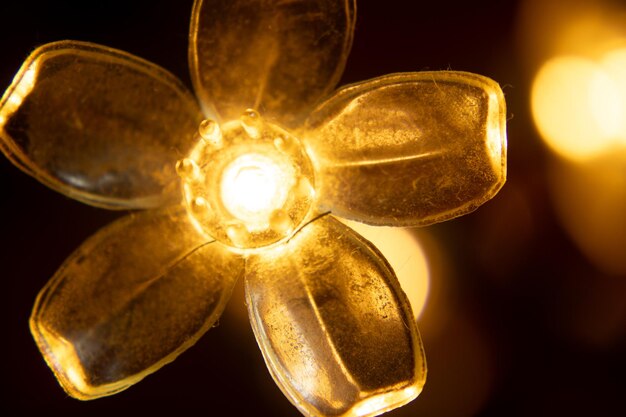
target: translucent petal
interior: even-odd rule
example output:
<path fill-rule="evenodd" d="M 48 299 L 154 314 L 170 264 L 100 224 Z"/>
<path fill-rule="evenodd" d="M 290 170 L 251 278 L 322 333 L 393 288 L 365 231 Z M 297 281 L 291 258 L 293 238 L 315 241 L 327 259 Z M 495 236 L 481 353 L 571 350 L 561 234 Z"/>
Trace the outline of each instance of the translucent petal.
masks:
<path fill-rule="evenodd" d="M 180 192 L 175 170 L 175 161 L 187 153 L 193 144 L 192 138 L 201 118 L 196 100 L 175 77 L 158 66 L 126 53 L 99 45 L 73 41 L 61 41 L 41 46 L 28 57 L 0 102 L 0 149 L 20 168 L 53 189 L 89 204 L 113 209 L 153 207 L 180 200 Z"/>
<path fill-rule="evenodd" d="M 319 200 L 323 207 L 342 217 L 378 225 L 415 226 L 438 222 L 470 212 L 495 195 L 506 180 L 506 160 L 505 101 L 498 84 L 487 78 L 469 73 L 442 71 L 398 74 L 378 78 L 342 89 L 315 110 L 307 122 L 307 131 L 303 135 L 318 171 Z"/>
<path fill-rule="evenodd" d="M 172 360 L 195 342 L 219 317 L 238 277 L 243 271 L 243 260 L 216 242 L 209 243 L 189 224 L 185 210 L 177 207 L 155 211 L 147 211 L 125 217 L 98 232 L 73 253 L 39 294 L 31 316 L 31 331 L 41 351 L 60 383 L 70 396 L 85 400 L 113 394 L 128 387 Z"/>
<path fill-rule="evenodd" d="M 389 265 L 369 242 L 328 215 L 310 224 L 300 231 L 285 245 L 250 257 L 246 264 L 246 296 L 252 326 L 266 362 L 276 382 L 292 403 L 307 416 L 355 416 L 376 415 L 402 405 L 416 397 L 424 384 L 426 371 L 423 351 L 416 324 L 406 297 Z"/>
<path fill-rule="evenodd" d="M 227 121 L 236 118 L 247 108 L 257 108 L 265 117 L 274 118 L 288 126 L 298 125 L 316 102 L 334 88 L 342 73 L 351 46 L 355 19 L 355 0 L 320 0 L 312 1 L 290 0 L 196 0 L 191 23 L 189 58 L 192 76 L 197 95 L 206 107 L 206 112 Z"/>

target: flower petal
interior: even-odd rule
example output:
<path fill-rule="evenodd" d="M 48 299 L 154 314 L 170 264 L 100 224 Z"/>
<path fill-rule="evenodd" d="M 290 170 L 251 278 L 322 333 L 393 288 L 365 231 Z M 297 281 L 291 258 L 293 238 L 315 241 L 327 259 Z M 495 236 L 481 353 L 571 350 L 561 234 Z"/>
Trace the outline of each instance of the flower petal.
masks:
<path fill-rule="evenodd" d="M 375 248 L 358 234 L 328 215 L 317 220 L 299 231 L 287 244 L 251 257 L 246 262 L 246 297 L 253 329 L 267 364 L 276 382 L 291 402 L 305 414 L 310 416 L 375 415 L 402 405 L 416 397 L 424 384 L 426 370 L 421 341 L 408 301 L 390 267 Z"/>
<path fill-rule="evenodd" d="M 154 211 L 142 212 L 125 217 L 98 232 L 73 253 L 39 294 L 31 316 L 31 331 L 41 351 L 60 383 L 70 396 L 85 400 L 113 394 L 126 388 L 173 360 L 196 341 L 219 317 L 238 277 L 243 271 L 243 259 L 214 241 L 210 243 L 191 226 L 183 209 L 178 207 Z"/>
<path fill-rule="evenodd" d="M 41 46 L 29 56 L 0 102 L 0 148 L 15 165 L 48 186 L 66 195 L 92 205 L 113 209 L 153 207 L 180 201 L 179 183 L 176 179 L 175 162 L 193 146 L 193 135 L 201 118 L 197 104 L 192 96 L 174 76 L 157 66 L 127 53 L 95 44 L 72 41 L 61 41 Z"/>
<path fill-rule="evenodd" d="M 506 162 L 505 101 L 498 84 L 486 77 L 462 72 L 441 71 L 390 75 L 343 88 L 315 110 L 307 122 L 308 131 L 303 134 L 319 174 L 317 178 L 320 205 L 339 216 L 375 225 L 416 226 L 442 221 L 470 212 L 495 195 L 506 180 Z"/>
<path fill-rule="evenodd" d="M 355 0 L 319 0 L 313 1 L 291 0 L 196 0 L 192 16 L 190 36 L 190 64 L 193 82 L 198 96 L 206 107 L 206 112 L 227 121 L 238 117 L 246 108 L 255 108 L 269 118 L 276 118 L 285 125 L 292 127 L 302 122 L 306 114 L 317 101 L 332 90 L 341 76 L 352 42 L 356 9 Z"/>

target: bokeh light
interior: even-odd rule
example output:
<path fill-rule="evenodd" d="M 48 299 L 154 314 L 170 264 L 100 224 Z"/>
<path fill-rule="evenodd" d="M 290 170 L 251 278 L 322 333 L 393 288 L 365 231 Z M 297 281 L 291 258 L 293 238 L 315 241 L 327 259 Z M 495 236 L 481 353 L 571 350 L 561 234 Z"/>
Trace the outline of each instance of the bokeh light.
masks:
<path fill-rule="evenodd" d="M 527 65 L 534 70 L 534 77 L 530 91 L 530 108 L 539 135 L 553 156 L 548 158 L 547 183 L 553 205 L 561 225 L 580 251 L 600 270 L 611 275 L 626 275 L 626 257 L 623 249 L 626 245 L 626 223 L 623 216 L 626 211 L 626 4 L 606 0 L 583 0 L 544 2 L 528 0 L 523 28 Z M 532 16 L 541 16 L 537 25 L 533 22 Z M 540 39 L 546 39 L 545 44 L 536 42 Z"/>
<path fill-rule="evenodd" d="M 609 52 L 598 62 L 579 56 L 561 56 L 548 60 L 538 72 L 532 88 L 531 101 L 533 115 L 538 128 L 547 145 L 560 155 L 573 160 L 583 160 L 592 158 L 626 144 L 626 48 Z"/>

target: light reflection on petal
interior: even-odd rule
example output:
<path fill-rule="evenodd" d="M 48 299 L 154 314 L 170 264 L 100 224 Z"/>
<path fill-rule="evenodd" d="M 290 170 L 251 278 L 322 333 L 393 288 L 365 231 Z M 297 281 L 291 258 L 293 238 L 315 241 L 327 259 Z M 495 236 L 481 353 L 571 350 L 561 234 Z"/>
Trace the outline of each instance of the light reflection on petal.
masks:
<path fill-rule="evenodd" d="M 6 96 L 7 103 L 0 120 L 0 128 L 6 120 L 6 116 L 10 115 L 21 105 L 23 101 L 30 93 L 34 87 L 37 76 L 38 68 L 37 62 L 33 62 L 30 66 L 26 67 L 15 76 L 14 81 L 15 87 L 6 91 L 4 96 L 0 102 L 4 102 Z"/>
<path fill-rule="evenodd" d="M 396 275 L 411 304 L 416 319 L 418 319 L 426 306 L 430 285 L 430 272 L 427 258 L 418 238 L 411 233 L 410 229 L 404 228 L 393 228 L 372 226 L 349 220 L 339 219 L 374 244 L 381 252 L 393 268 Z"/>

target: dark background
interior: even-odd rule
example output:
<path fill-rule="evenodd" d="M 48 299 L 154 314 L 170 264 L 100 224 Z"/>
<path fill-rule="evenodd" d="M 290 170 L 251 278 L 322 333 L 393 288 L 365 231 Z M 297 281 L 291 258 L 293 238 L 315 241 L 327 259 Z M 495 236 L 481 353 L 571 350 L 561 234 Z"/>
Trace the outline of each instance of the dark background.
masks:
<path fill-rule="evenodd" d="M 412 403 L 388 416 L 626 416 L 625 391 L 626 278 L 604 274 L 587 261 L 560 227 L 553 210 L 545 178 L 549 156 L 537 136 L 527 109 L 531 76 L 520 52 L 519 1 L 385 1 L 360 1 L 355 41 L 341 85 L 393 72 L 450 69 L 481 73 L 501 83 L 508 104 L 509 180 L 497 197 L 469 216 L 414 232 L 421 238 L 431 259 L 432 290 L 428 305 L 419 322 L 429 363 L 429 378 L 422 394 Z M 0 410 L 5 415 L 123 416 L 137 414 L 274 415 L 299 415 L 276 387 L 266 369 L 244 314 L 242 292 L 236 292 L 221 323 L 177 360 L 135 386 L 115 396 L 89 402 L 72 400 L 61 390 L 37 350 L 28 330 L 28 319 L 35 296 L 66 257 L 88 236 L 121 214 L 77 203 L 42 186 L 0 157 L 0 293 L 2 340 Z M 114 1 L 3 1 L 0 7 L 0 90 L 4 90 L 28 53 L 36 46 L 53 40 L 72 39 L 96 42 L 128 51 L 167 68 L 190 86 L 187 64 L 188 23 L 192 1 Z"/>

